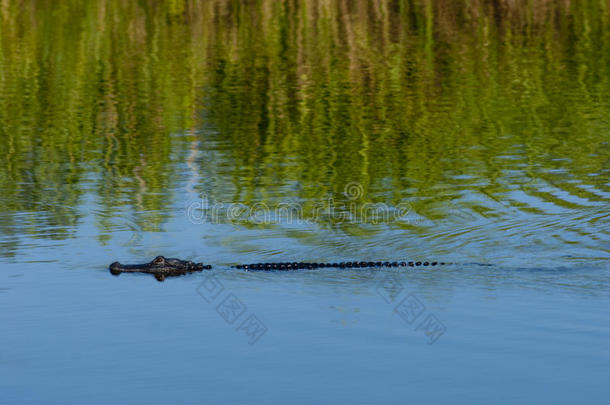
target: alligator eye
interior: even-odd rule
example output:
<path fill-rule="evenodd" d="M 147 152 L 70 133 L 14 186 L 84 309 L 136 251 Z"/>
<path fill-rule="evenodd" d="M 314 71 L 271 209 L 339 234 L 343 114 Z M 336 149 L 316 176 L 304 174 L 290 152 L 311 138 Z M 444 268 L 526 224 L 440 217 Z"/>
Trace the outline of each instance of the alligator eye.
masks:
<path fill-rule="evenodd" d="M 164 262 L 164 258 L 161 256 L 156 257 L 153 261 L 153 264 L 162 264 Z"/>

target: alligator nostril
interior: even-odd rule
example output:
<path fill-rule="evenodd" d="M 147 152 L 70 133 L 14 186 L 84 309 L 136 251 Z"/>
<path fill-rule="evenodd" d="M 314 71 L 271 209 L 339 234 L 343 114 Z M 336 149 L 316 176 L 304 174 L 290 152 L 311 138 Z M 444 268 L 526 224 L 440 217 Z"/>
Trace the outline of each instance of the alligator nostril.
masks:
<path fill-rule="evenodd" d="M 121 272 L 121 264 L 118 262 L 113 262 L 109 267 L 109 269 L 112 275 L 118 276 Z"/>

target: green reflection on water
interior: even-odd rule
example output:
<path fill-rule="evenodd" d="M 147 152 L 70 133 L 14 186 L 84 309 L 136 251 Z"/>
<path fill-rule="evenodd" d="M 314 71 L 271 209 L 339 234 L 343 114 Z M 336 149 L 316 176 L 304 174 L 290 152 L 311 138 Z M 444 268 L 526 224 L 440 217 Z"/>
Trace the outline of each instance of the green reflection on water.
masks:
<path fill-rule="evenodd" d="M 176 201 L 187 198 L 184 186 L 193 170 L 197 173 L 195 189 L 215 201 L 273 205 L 288 200 L 302 204 L 305 216 L 311 216 L 320 202 L 331 197 L 338 205 L 350 203 L 343 192 L 352 181 L 364 187 L 359 203 L 410 204 L 415 218 L 464 224 L 472 219 L 455 220 L 458 210 L 468 218 L 497 219 L 496 232 L 536 232 L 536 222 L 566 243 L 582 243 L 581 236 L 597 241 L 606 237 L 604 205 L 609 204 L 610 128 L 610 4 L 607 0 L 484 2 L 458 1 L 208 1 L 27 1 L 4 0 L 0 4 L 0 145 L 6 156 L 0 164 L 0 214 L 0 233 L 59 239 L 72 237 L 83 214 L 78 207 L 88 192 L 94 194 L 96 220 L 104 242 L 118 213 L 129 211 L 134 228 L 156 232 L 173 213 Z M 318 215 L 316 222 L 356 235 L 370 236 L 370 227 L 335 223 L 332 217 Z M 420 236 L 429 232 L 424 220 L 390 224 Z M 17 241 L 8 237 L 1 242 L 6 252 L 15 252 Z M 444 233 L 463 234 L 449 226 Z"/>

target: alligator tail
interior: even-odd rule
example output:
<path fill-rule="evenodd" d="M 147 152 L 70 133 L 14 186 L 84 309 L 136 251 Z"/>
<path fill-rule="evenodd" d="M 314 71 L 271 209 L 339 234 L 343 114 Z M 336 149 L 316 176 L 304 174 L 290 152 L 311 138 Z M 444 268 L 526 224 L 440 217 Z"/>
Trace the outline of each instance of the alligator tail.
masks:
<path fill-rule="evenodd" d="M 354 261 L 344 262 L 323 263 L 315 262 L 280 262 L 258 263 L 236 265 L 231 267 L 246 270 L 271 271 L 275 270 L 284 271 L 306 269 L 329 268 L 355 268 L 394 267 L 440 266 L 452 264 L 454 263 L 431 261 L 424 261 L 376 262 Z"/>

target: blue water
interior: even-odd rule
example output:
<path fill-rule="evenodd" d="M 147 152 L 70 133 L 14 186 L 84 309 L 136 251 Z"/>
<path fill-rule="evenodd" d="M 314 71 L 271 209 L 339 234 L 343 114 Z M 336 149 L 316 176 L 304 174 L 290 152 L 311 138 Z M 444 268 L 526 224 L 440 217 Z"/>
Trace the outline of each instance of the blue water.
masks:
<path fill-rule="evenodd" d="M 82 193 L 77 205 L 69 208 L 78 220 L 58 224 L 46 219 L 44 210 L 0 214 L 0 222 L 13 231 L 0 235 L 3 248 L 0 258 L 0 389 L 1 403 L 203 403 L 236 402 L 360 403 L 383 402 L 604 403 L 610 389 L 610 274 L 603 204 L 539 213 L 516 212 L 509 206 L 490 203 L 493 215 L 482 215 L 465 203 L 484 199 L 473 190 L 462 196 L 461 210 L 445 206 L 449 214 L 444 220 L 420 220 L 417 208 L 409 211 L 407 218 L 416 228 L 404 230 L 394 222 L 333 227 L 320 220 L 262 224 L 201 218 L 202 211 L 189 209 L 216 192 L 215 205 L 230 187 L 206 167 L 206 153 L 217 153 L 215 143 L 201 143 L 185 164 L 175 163 L 180 173 L 168 191 L 173 204 L 155 212 L 132 204 L 117 204 L 111 213 L 95 199 L 98 179 L 94 173 L 79 184 Z M 233 264 L 266 261 L 339 261 L 348 260 L 436 260 L 458 263 L 446 266 L 390 269 L 322 269 L 293 272 L 246 272 L 229 267 Z M 110 262 L 140 263 L 160 254 L 213 264 L 213 270 L 158 282 L 151 275 L 125 274 L 115 277 L 108 272 Z M 249 201 L 249 205 L 283 199 L 280 193 Z M 158 226 L 145 230 L 146 216 L 163 219 Z M 445 186 L 449 192 L 458 195 L 459 184 Z M 387 186 L 378 192 L 388 194 L 393 190 Z M 151 192 L 140 195 L 145 202 Z"/>
<path fill-rule="evenodd" d="M 290 259 L 290 243 L 271 230 L 259 231 L 260 241 L 240 229 L 225 230 L 221 224 L 193 224 L 177 213 L 163 232 L 135 232 L 117 224 L 110 243 L 100 244 L 90 220 L 95 204 L 81 206 L 83 218 L 73 239 L 44 244 L 34 238 L 21 238 L 25 248 L 18 257 L 2 259 L 0 275 L 0 389 L 3 403 L 180 403 L 319 402 L 359 403 L 382 402 L 604 403 L 607 396 L 610 359 L 610 271 L 605 261 L 563 258 L 553 267 L 460 264 L 433 268 L 366 270 L 322 269 L 298 272 L 245 272 L 230 268 L 227 264 L 257 258 L 272 260 L 282 253 Z M 159 282 L 149 275 L 110 275 L 106 267 L 111 261 L 142 262 L 158 253 L 195 259 L 216 265 L 211 271 Z M 231 314 L 218 306 L 226 299 L 239 301 L 238 310 Z M 259 328 L 253 332 L 242 324 L 253 314 Z M 375 254 L 391 254 L 378 247 Z M 244 246 L 238 254 L 234 246 Z"/>
<path fill-rule="evenodd" d="M 0 404 L 339 403 L 513 403 L 584 404 L 607 403 L 610 395 L 610 43 L 608 1 L 320 1 L 37 1 L 3 0 L 0 4 L 0 267 Z M 230 267 L 239 263 L 301 261 L 334 262 L 349 260 L 379 261 L 426 260 L 456 263 L 447 266 L 375 269 L 323 269 L 288 272 L 246 272 Z M 110 275 L 109 263 L 146 263 L 159 254 L 211 264 L 214 269 L 160 282 L 145 274 Z M 299 216 L 278 208 L 287 205 L 297 208 Z"/>

